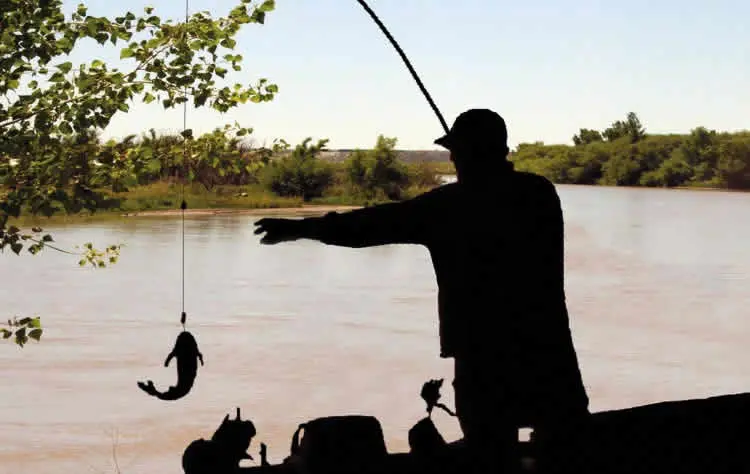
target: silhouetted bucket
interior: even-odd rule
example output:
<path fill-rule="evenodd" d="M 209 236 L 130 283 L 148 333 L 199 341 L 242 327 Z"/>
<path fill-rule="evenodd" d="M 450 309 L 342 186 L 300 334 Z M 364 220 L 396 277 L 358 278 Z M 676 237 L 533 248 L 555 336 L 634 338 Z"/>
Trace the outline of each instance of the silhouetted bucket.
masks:
<path fill-rule="evenodd" d="M 381 426 L 376 418 L 368 416 L 351 415 L 319 418 L 300 425 L 293 436 L 291 447 L 291 462 L 300 466 L 303 471 L 313 474 L 341 474 L 355 472 L 365 472 L 382 463 L 388 455 Z"/>

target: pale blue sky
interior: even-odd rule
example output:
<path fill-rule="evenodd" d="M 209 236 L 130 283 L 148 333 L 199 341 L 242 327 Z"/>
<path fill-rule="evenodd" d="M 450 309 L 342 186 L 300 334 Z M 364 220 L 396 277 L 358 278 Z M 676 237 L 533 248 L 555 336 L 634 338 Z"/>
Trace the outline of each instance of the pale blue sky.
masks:
<path fill-rule="evenodd" d="M 630 0 L 626 2 L 586 0 L 531 0 L 510 2 L 502 0 L 370 0 L 370 4 L 406 52 L 449 124 L 459 112 L 472 107 L 489 107 L 501 113 L 508 123 L 510 145 L 539 140 L 549 143 L 567 143 L 580 127 L 601 129 L 633 110 L 651 133 L 685 132 L 698 125 L 723 130 L 750 129 L 750 3 L 746 0 Z M 277 99 L 268 104 L 248 104 L 226 114 L 202 110 L 189 111 L 188 126 L 202 132 L 235 120 L 254 129 L 257 140 L 284 138 L 295 144 L 308 136 L 330 139 L 329 148 L 371 147 L 379 133 L 399 138 L 399 149 L 431 149 L 433 139 L 442 134 L 441 126 L 396 52 L 355 0 L 277 0 L 277 9 L 268 16 L 266 25 L 248 25 L 238 37 L 238 50 L 245 58 L 243 71 L 230 79 L 251 82 L 263 76 L 280 85 Z M 182 127 L 182 111 L 164 111 L 159 105 L 141 106 L 115 120 L 104 136 L 120 136 L 149 129 L 176 131 Z M 88 0 L 90 14 L 107 16 L 153 4 L 158 15 L 179 19 L 184 13 L 184 0 L 129 1 Z M 226 14 L 235 2 L 228 0 L 190 0 L 190 11 L 209 10 L 215 16 Z M 117 53 L 87 46 L 74 59 L 117 59 Z M 66 0 L 69 9 L 79 2 Z"/>

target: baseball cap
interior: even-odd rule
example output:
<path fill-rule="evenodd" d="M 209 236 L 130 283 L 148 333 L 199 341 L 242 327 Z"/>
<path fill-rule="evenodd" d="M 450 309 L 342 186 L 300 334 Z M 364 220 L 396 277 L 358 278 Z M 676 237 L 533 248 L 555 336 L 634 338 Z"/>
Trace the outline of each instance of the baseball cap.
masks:
<path fill-rule="evenodd" d="M 484 145 L 499 146 L 507 146 L 507 129 L 505 121 L 500 115 L 493 111 L 488 109 L 470 109 L 460 114 L 455 120 L 452 127 L 447 134 L 435 140 L 434 143 L 450 150 L 453 145 L 460 143 L 472 143 Z"/>

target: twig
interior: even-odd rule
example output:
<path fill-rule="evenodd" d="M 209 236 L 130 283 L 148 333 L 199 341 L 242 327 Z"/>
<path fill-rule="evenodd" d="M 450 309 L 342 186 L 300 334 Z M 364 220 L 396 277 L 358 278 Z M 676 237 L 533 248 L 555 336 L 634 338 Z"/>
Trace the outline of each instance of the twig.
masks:
<path fill-rule="evenodd" d="M 32 240 L 31 241 L 36 243 L 41 244 L 46 247 L 48 247 L 54 250 L 71 255 L 82 255 L 85 253 L 77 253 L 68 251 L 49 244 L 49 243 L 42 241 L 29 237 L 28 240 Z"/>

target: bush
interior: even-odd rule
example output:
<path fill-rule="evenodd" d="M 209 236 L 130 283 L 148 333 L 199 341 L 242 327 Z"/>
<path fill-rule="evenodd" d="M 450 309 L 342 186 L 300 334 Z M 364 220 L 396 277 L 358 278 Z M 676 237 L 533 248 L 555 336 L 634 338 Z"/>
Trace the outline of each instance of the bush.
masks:
<path fill-rule="evenodd" d="M 318 155 L 324 148 L 328 141 L 327 139 L 320 140 L 314 145 L 309 145 L 311 138 L 307 138 L 288 155 L 273 161 L 264 169 L 262 181 L 266 187 L 276 194 L 283 197 L 302 197 L 305 202 L 317 197 L 321 197 L 326 189 L 333 181 L 333 167 L 329 164 L 318 159 Z"/>
<path fill-rule="evenodd" d="M 408 166 L 409 178 L 409 183 L 413 186 L 419 188 L 430 188 L 435 187 L 441 184 L 441 180 L 438 176 L 437 171 L 435 166 L 423 161 Z"/>
<path fill-rule="evenodd" d="M 750 132 L 721 133 L 701 127 L 694 128 L 689 134 L 647 135 L 635 114 L 629 114 L 626 121 L 617 121 L 603 133 L 584 128 L 573 139 L 575 146 L 559 145 L 546 145 L 542 143 L 520 144 L 511 157 L 517 169 L 541 174 L 557 184 L 591 184 L 664 187 L 691 186 L 737 189 L 750 189 Z"/>
<path fill-rule="evenodd" d="M 408 187 L 410 183 L 409 171 L 406 165 L 398 161 L 395 149 L 397 138 L 387 138 L 380 135 L 373 150 L 355 150 L 345 162 L 345 175 L 353 194 L 363 196 L 369 199 L 378 199 L 384 197 L 391 200 L 399 200 L 404 198 L 404 188 Z"/>

